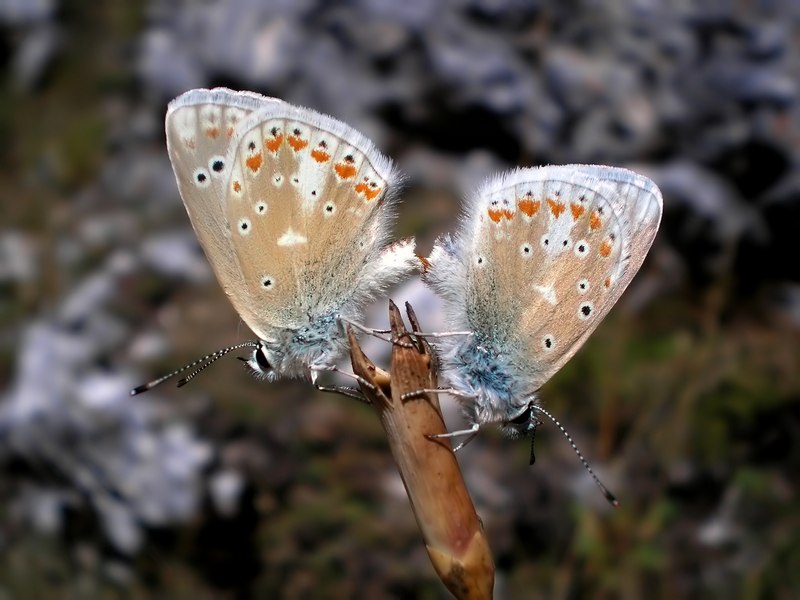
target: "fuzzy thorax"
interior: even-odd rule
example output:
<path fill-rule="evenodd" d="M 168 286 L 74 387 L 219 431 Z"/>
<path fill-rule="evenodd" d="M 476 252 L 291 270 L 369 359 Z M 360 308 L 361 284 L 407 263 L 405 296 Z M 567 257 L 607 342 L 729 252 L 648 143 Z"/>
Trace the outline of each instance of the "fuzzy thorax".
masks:
<path fill-rule="evenodd" d="M 482 344 L 478 336 L 472 336 L 467 339 L 449 341 L 439 345 L 442 367 L 442 375 L 453 388 L 476 397 L 464 401 L 465 412 L 471 421 L 478 424 L 495 423 L 503 425 L 503 430 L 512 436 L 521 433 L 518 428 L 508 423 L 520 415 L 533 399 L 530 389 L 526 389 L 523 373 L 508 360 L 508 353 L 502 354 L 493 349 L 490 344 Z"/>
<path fill-rule="evenodd" d="M 256 374 L 272 381 L 281 378 L 310 378 L 310 368 L 318 366 L 322 367 L 335 365 L 338 359 L 347 352 L 347 345 L 344 338 L 338 331 L 340 326 L 336 314 L 328 314 L 315 319 L 307 325 L 297 329 L 279 329 L 267 340 L 261 340 L 262 347 L 256 349 L 247 363 Z"/>

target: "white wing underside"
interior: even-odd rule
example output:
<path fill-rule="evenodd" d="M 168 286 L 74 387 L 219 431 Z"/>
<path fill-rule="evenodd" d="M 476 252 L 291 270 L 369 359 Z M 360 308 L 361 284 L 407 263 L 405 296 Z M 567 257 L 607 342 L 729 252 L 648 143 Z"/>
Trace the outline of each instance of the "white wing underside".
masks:
<path fill-rule="evenodd" d="M 471 330 L 482 345 L 506 357 L 530 393 L 536 391 L 578 350 L 622 294 L 641 265 L 658 230 L 662 209 L 661 194 L 651 180 L 627 170 L 602 166 L 570 165 L 519 169 L 488 180 L 468 203 L 456 239 L 440 238 L 434 248 L 424 278 L 443 297 L 450 328 Z M 460 342 L 453 340 L 444 342 L 445 350 Z"/>
<path fill-rule="evenodd" d="M 413 270 L 417 264 L 412 241 L 388 243 L 398 178 L 389 160 L 379 153 L 369 140 L 345 124 L 330 117 L 255 94 L 220 89 L 191 91 L 170 103 L 166 119 L 168 149 L 183 200 L 199 240 L 225 292 L 244 321 L 261 339 L 271 339 L 279 330 L 296 329 L 331 311 L 357 314 L 361 304 Z"/>

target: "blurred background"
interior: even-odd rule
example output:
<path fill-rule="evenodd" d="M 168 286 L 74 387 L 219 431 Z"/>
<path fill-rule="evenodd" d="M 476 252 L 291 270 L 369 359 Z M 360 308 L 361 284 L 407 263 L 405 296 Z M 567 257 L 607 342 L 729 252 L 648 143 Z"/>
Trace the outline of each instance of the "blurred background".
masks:
<path fill-rule="evenodd" d="M 662 228 L 644 267 L 622 300 L 578 355 L 541 391 L 544 404 L 562 421 L 623 507 L 610 509 L 558 431 L 547 422 L 537 434 L 537 464 L 528 468 L 528 446 L 487 430 L 458 456 L 495 554 L 498 598 L 622 598 L 661 597 L 794 598 L 800 594 L 800 236 L 800 4 L 792 0 L 735 1 L 363 0 L 332 4 L 323 0 L 201 0 L 90 3 L 79 0 L 0 0 L 0 272 L 0 594 L 4 597 L 106 597 L 121 592 L 138 597 L 447 598 L 430 565 L 378 422 L 369 406 L 314 392 L 307 383 L 258 383 L 234 360 L 223 360 L 184 389 L 168 385 L 131 400 L 128 389 L 250 334 L 224 298 L 191 231 L 166 153 L 163 120 L 168 100 L 189 88 L 220 85 L 252 90 L 329 113 L 368 135 L 408 176 L 397 233 L 416 236 L 421 255 L 455 222 L 461 200 L 483 176 L 516 165 L 580 162 L 632 167 L 656 180 L 666 200 Z M 428 330 L 439 322 L 435 299 L 413 282 L 393 293 L 397 301 L 411 300 Z M 386 323 L 384 302 L 368 318 L 370 325 Z M 461 423 L 453 405 L 446 412 L 451 429 Z"/>

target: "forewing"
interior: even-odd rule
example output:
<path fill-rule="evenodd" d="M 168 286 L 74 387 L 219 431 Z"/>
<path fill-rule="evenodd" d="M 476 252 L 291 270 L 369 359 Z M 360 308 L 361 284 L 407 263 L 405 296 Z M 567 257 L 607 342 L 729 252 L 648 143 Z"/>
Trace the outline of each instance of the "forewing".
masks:
<path fill-rule="evenodd" d="M 379 153 L 368 139 L 341 122 L 311 110 L 283 104 L 273 104 L 250 116 L 240 127 L 227 160 L 231 168 L 225 193 L 227 219 L 235 253 L 239 260 L 248 294 L 255 300 L 256 321 L 274 326 L 295 329 L 322 315 L 330 315 L 356 293 L 367 265 L 385 255 L 390 218 L 388 210 L 396 177 L 390 161 Z"/>
<path fill-rule="evenodd" d="M 459 257 L 464 270 L 465 320 L 480 340 L 506 353 L 535 390 L 543 384 L 575 353 L 616 302 L 642 264 L 656 234 L 662 211 L 661 193 L 652 181 L 628 170 L 602 166 L 570 165 L 517 170 L 488 181 L 471 203 L 459 237 Z"/>
<path fill-rule="evenodd" d="M 227 177 L 224 167 L 224 162 L 239 125 L 247 116 L 268 105 L 280 104 L 279 100 L 247 92 L 236 92 L 222 88 L 211 90 L 200 89 L 187 92 L 171 102 L 168 108 L 165 125 L 168 151 L 181 195 L 195 232 L 220 284 L 243 319 L 250 324 L 257 322 L 253 303 L 232 241 L 225 208 Z"/>

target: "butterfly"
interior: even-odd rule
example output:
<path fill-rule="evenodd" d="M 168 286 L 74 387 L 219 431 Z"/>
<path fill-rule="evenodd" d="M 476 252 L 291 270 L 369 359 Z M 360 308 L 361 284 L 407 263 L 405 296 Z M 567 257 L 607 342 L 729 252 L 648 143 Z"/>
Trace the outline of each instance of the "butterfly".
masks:
<path fill-rule="evenodd" d="M 229 350 L 251 346 L 252 354 L 245 362 L 253 372 L 270 380 L 286 377 L 316 378 L 320 371 L 337 370 L 334 363 L 348 350 L 341 326 L 342 320 L 358 321 L 365 305 L 419 267 L 413 240 L 389 241 L 399 177 L 392 164 L 367 138 L 342 122 L 318 112 L 253 93 L 220 88 L 191 90 L 169 103 L 165 123 L 168 152 L 183 201 L 196 234 L 218 280 L 237 312 L 259 339 L 213 353 L 168 376 L 135 389 L 137 394 L 192 366 L 200 365 L 182 384 Z"/>
<path fill-rule="evenodd" d="M 497 423 L 509 436 L 534 435 L 540 412 L 552 418 L 538 403 L 536 392 L 575 354 L 613 306 L 638 271 L 653 242 L 660 223 L 663 201 L 657 186 L 646 177 L 624 169 L 605 166 L 569 165 L 516 169 L 488 179 L 467 203 L 457 233 L 438 238 L 423 272 L 423 279 L 441 298 L 449 329 L 468 333 L 442 337 L 436 341 L 443 378 L 451 386 L 448 390 L 462 399 L 471 427 L 444 435 L 448 437 L 465 436 L 458 449 L 471 440 L 484 424 Z"/>

